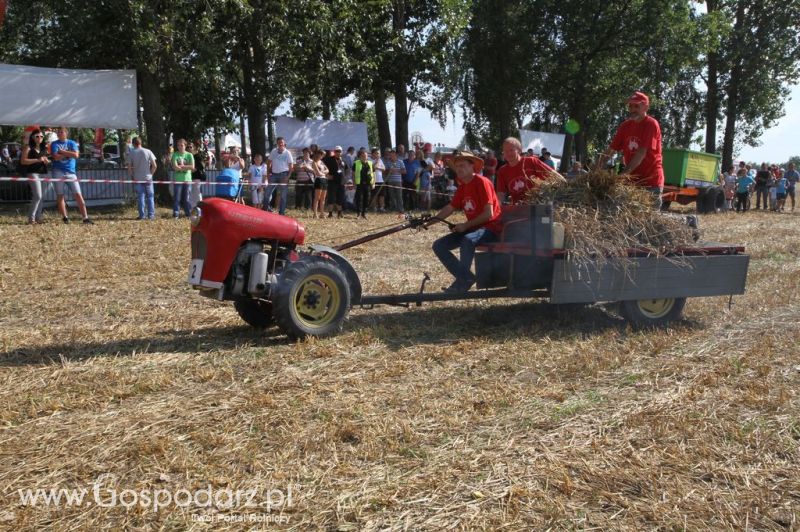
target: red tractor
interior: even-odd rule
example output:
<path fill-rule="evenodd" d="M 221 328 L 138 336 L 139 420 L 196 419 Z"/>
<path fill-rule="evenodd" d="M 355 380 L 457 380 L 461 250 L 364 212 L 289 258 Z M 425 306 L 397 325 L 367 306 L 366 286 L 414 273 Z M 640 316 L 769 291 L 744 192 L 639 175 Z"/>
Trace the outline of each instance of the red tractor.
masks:
<path fill-rule="evenodd" d="M 503 207 L 504 230 L 499 242 L 480 246 L 474 262 L 478 289 L 458 294 L 425 291 L 426 274 L 417 293 L 387 295 L 363 295 L 358 273 L 340 251 L 406 229 L 420 227 L 431 221 L 430 217 L 411 218 L 391 228 L 335 247 L 312 245 L 304 248 L 305 228 L 296 220 L 217 198 L 202 201 L 192 214 L 192 257 L 188 282 L 206 296 L 234 302 L 234 307 L 245 322 L 261 329 L 274 323 L 291 338 L 337 334 L 353 304 L 368 308 L 381 304 L 406 306 L 436 301 L 497 298 L 546 298 L 555 304 L 613 303 L 634 327 L 662 326 L 680 318 L 686 298 L 743 294 L 750 259 L 741 246 L 711 243 L 679 250 L 676 257 L 662 257 L 642 249 L 631 249 L 626 259 L 605 258 L 587 267 L 570 261 L 553 218 L 553 205 L 534 205 Z"/>

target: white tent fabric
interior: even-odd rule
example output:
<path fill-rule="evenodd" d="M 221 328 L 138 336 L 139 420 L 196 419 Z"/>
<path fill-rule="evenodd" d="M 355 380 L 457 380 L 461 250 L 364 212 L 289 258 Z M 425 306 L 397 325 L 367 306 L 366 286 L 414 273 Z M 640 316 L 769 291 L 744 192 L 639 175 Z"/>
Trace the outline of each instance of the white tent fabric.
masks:
<path fill-rule="evenodd" d="M 563 155 L 563 150 L 565 135 L 563 134 L 548 133 L 528 130 L 520 129 L 520 138 L 522 146 L 524 152 L 532 148 L 536 154 L 540 154 L 542 148 L 545 147 L 555 157 L 560 159 Z"/>
<path fill-rule="evenodd" d="M 69 70 L 0 64 L 0 125 L 41 125 L 77 127 L 133 129 L 137 128 L 137 96 L 136 73 L 132 70 Z"/>
<path fill-rule="evenodd" d="M 361 147 L 369 147 L 366 123 L 360 122 L 348 122 L 316 120 L 308 120 L 304 122 L 287 116 L 278 116 L 275 122 L 275 128 L 276 136 L 284 137 L 288 148 L 295 149 L 300 149 L 316 143 L 321 149 L 329 149 L 340 144 L 345 150 L 350 145 L 357 149 Z"/>

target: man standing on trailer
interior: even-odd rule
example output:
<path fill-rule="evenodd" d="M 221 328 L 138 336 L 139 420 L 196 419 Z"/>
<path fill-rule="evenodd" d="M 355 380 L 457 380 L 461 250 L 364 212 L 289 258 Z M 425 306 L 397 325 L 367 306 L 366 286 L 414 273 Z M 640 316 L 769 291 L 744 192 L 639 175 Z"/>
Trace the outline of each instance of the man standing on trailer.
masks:
<path fill-rule="evenodd" d="M 664 176 L 662 162 L 662 138 L 659 122 L 647 114 L 649 107 L 649 98 L 646 94 L 636 91 L 627 101 L 629 118 L 620 125 L 608 149 L 599 157 L 595 169 L 601 169 L 610 156 L 615 152 L 622 152 L 624 165 L 622 173 L 632 175 L 636 184 L 644 187 L 653 194 L 656 199 L 656 207 L 660 209 L 662 201 L 661 197 L 664 186 Z"/>
<path fill-rule="evenodd" d="M 499 201 L 504 204 L 508 198 L 510 204 L 519 203 L 525 199 L 529 190 L 537 186 L 535 180 L 543 180 L 551 176 L 563 177 L 536 156 L 522 156 L 522 146 L 520 140 L 509 136 L 502 144 L 503 159 L 507 162 L 496 171 L 496 188 Z"/>
<path fill-rule="evenodd" d="M 436 220 L 446 220 L 457 208 L 464 211 L 467 221 L 453 225 L 450 234 L 436 240 L 433 245 L 433 251 L 450 273 L 455 277 L 455 281 L 448 287 L 443 290 L 447 293 L 463 293 L 468 291 L 476 281 L 471 269 L 476 247 L 481 244 L 496 241 L 502 232 L 500 204 L 491 181 L 479 174 L 484 164 L 482 159 L 467 152 L 456 152 L 448 164 L 455 171 L 459 185 L 451 202 L 440 210 L 436 216 Z M 458 260 L 450 250 L 460 248 L 460 256 Z"/>

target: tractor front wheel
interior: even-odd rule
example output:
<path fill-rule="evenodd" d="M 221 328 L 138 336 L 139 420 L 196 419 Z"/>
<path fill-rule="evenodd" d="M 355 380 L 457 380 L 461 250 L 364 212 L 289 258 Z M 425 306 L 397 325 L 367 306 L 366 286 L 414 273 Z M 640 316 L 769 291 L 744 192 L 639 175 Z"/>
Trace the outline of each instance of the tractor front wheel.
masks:
<path fill-rule="evenodd" d="M 242 319 L 250 325 L 256 328 L 268 328 L 273 322 L 273 307 L 271 302 L 265 300 L 245 299 L 239 299 L 234 302 L 234 308 Z"/>
<path fill-rule="evenodd" d="M 686 298 L 664 298 L 662 299 L 651 299 L 627 301 L 620 302 L 620 313 L 634 328 L 662 327 L 681 318 Z"/>
<path fill-rule="evenodd" d="M 273 296 L 274 316 L 278 325 L 290 338 L 301 339 L 307 336 L 321 337 L 334 335 L 340 331 L 350 307 L 350 295 L 349 286 L 344 274 L 334 262 L 311 256 L 290 264 L 280 276 Z"/>

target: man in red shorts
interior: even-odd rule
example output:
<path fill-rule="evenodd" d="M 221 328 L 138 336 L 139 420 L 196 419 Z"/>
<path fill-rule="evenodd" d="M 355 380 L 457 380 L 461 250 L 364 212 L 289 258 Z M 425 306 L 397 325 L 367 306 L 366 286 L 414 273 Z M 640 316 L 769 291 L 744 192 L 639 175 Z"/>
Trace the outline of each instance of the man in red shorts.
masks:
<path fill-rule="evenodd" d="M 467 292 L 475 282 L 475 277 L 471 270 L 475 249 L 479 244 L 497 241 L 502 230 L 500 206 L 491 181 L 479 173 L 483 166 L 483 159 L 466 152 L 456 152 L 448 164 L 455 171 L 459 185 L 451 202 L 437 213 L 436 219 L 445 221 L 457 208 L 464 211 L 468 221 L 456 224 L 451 229 L 451 233 L 434 241 L 433 251 L 455 279 L 452 285 L 443 290 L 448 293 L 460 293 Z M 451 250 L 459 247 L 460 255 L 458 260 Z"/>
<path fill-rule="evenodd" d="M 536 180 L 543 180 L 550 176 L 562 177 L 538 157 L 522 156 L 522 144 L 517 138 L 509 137 L 503 143 L 502 148 L 505 164 L 497 170 L 496 187 L 498 199 L 501 203 L 505 203 L 507 199 L 512 204 L 518 203 L 525 199 L 528 190 L 536 186 Z"/>
<path fill-rule="evenodd" d="M 622 173 L 633 175 L 635 184 L 646 188 L 655 195 L 657 208 L 661 208 L 661 197 L 664 185 L 664 176 L 662 164 L 662 140 L 659 122 L 648 115 L 649 99 L 647 95 L 641 92 L 635 92 L 627 101 L 629 116 L 619 127 L 608 149 L 598 160 L 596 169 L 602 168 L 608 158 L 615 152 L 622 152 L 625 166 Z"/>

